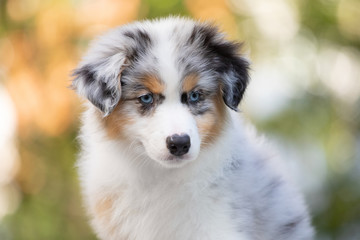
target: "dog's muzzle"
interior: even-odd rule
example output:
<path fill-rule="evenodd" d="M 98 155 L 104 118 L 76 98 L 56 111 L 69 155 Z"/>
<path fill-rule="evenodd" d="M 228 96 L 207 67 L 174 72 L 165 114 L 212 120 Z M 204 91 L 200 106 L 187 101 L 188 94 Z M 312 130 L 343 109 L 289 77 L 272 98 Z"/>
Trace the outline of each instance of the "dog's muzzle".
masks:
<path fill-rule="evenodd" d="M 167 137 L 166 141 L 167 147 L 172 155 L 177 156 L 181 156 L 185 154 L 189 151 L 191 144 L 189 135 L 185 134 L 180 135 L 176 134 L 173 135 L 168 137 Z"/>

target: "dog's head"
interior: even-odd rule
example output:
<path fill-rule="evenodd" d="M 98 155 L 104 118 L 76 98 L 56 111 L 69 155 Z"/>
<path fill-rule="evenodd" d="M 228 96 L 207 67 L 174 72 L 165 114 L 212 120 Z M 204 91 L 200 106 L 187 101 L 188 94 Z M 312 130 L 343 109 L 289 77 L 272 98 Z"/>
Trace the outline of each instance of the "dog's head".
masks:
<path fill-rule="evenodd" d="M 248 82 L 248 62 L 239 55 L 240 44 L 226 40 L 222 34 L 212 25 L 178 18 L 167 19 L 131 24 L 116 29 L 103 36 L 94 43 L 80 65 L 74 72 L 73 86 L 79 94 L 86 97 L 98 110 L 103 115 L 99 118 L 109 138 L 126 140 L 131 145 L 137 144 L 145 149 L 146 154 L 152 159 L 167 167 L 177 167 L 197 158 L 200 150 L 214 143 L 222 131 L 226 120 L 228 109 L 237 110 L 238 105 L 242 98 Z"/>

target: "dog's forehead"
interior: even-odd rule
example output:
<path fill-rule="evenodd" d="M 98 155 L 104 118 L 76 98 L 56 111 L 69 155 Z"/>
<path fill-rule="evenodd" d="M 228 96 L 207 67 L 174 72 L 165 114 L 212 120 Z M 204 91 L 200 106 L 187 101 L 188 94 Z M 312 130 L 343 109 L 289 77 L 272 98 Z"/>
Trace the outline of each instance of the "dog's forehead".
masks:
<path fill-rule="evenodd" d="M 153 22 L 154 26 L 146 29 L 153 40 L 153 44 L 144 55 L 144 64 L 150 66 L 157 72 L 161 80 L 170 85 L 173 83 L 178 83 L 184 76 L 184 70 L 180 61 L 180 59 L 184 50 L 184 44 L 183 44 L 190 35 L 193 25 L 187 22 L 177 21 L 179 22 L 169 21 L 170 22 L 165 21 L 161 22 Z"/>
<path fill-rule="evenodd" d="M 209 66 L 209 60 L 204 57 L 194 39 L 194 32 L 197 26 L 194 22 L 181 19 L 173 19 L 169 21 L 148 22 L 141 25 L 136 25 L 126 30 L 124 35 L 132 40 L 132 44 L 133 48 L 132 52 L 136 59 L 127 72 L 134 76 L 153 75 L 166 86 L 165 90 L 173 91 L 185 84 L 185 80 L 190 79 L 193 84 L 195 78 L 197 83 L 213 87 L 214 79 L 214 75 L 211 71 L 211 66 Z M 144 79 L 141 77 L 137 77 L 134 79 Z M 130 56 L 131 60 L 134 56 Z"/>

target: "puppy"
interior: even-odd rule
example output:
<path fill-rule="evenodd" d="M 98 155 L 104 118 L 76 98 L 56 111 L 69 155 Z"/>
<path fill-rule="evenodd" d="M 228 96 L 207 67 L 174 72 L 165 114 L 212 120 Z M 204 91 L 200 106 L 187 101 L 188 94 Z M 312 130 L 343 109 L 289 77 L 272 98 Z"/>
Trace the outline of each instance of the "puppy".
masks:
<path fill-rule="evenodd" d="M 96 40 L 74 73 L 73 87 L 82 96 L 89 100 L 86 111 L 83 115 L 80 137 L 82 148 L 78 162 L 78 166 L 85 203 L 94 229 L 100 239 L 159 240 L 253 240 L 312 239 L 313 233 L 302 197 L 294 188 L 281 170 L 280 166 L 243 122 L 237 110 L 247 85 L 249 64 L 239 53 L 241 44 L 229 41 L 212 25 L 181 18 L 166 18 L 153 21 L 136 22 L 113 30 Z"/>

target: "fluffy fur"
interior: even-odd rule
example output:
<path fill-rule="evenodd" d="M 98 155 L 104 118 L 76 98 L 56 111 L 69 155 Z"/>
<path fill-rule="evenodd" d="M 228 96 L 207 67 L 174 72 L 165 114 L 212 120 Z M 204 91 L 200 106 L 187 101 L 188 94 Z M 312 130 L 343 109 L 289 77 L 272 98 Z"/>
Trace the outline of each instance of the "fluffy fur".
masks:
<path fill-rule="evenodd" d="M 115 29 L 96 40 L 74 73 L 73 87 L 90 102 L 83 116 L 80 138 L 82 149 L 78 165 L 85 203 L 94 229 L 100 239 L 159 240 L 177 239 L 181 240 L 196 239 L 216 240 L 223 239 L 229 240 L 252 239 L 280 240 L 284 239 L 299 240 L 312 239 L 313 232 L 309 222 L 309 217 L 302 198 L 284 174 L 277 162 L 243 122 L 237 108 L 248 83 L 248 62 L 239 54 L 240 44 L 228 41 L 212 25 L 180 18 L 167 18 L 154 21 L 138 22 Z M 174 144 L 176 136 L 188 136 Z"/>

